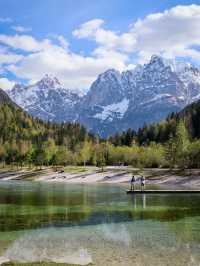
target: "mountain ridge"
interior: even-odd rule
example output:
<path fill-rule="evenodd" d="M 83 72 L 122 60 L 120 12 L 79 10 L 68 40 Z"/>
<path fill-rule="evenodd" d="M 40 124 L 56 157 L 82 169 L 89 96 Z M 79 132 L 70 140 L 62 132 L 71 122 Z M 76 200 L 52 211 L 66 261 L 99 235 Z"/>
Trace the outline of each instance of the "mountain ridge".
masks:
<path fill-rule="evenodd" d="M 97 77 L 86 94 L 82 96 L 63 87 L 57 78 L 46 75 L 42 80 L 31 86 L 25 87 L 18 85 L 8 92 L 13 101 L 22 107 L 32 115 L 45 120 L 63 122 L 79 122 L 85 126 L 94 133 L 98 134 L 102 137 L 106 137 L 115 133 L 121 131 L 131 128 L 137 129 L 145 123 L 157 122 L 163 119 L 171 112 L 179 111 L 187 105 L 199 99 L 200 99 L 200 70 L 189 63 L 166 59 L 156 55 L 153 55 L 148 63 L 143 65 L 138 65 L 132 70 L 128 70 L 121 73 L 114 69 L 109 69 Z"/>
<path fill-rule="evenodd" d="M 8 95 L 4 90 L 0 88 L 0 105 L 7 104 L 11 105 L 18 109 L 20 108 L 15 102 L 11 100 L 11 99 Z"/>

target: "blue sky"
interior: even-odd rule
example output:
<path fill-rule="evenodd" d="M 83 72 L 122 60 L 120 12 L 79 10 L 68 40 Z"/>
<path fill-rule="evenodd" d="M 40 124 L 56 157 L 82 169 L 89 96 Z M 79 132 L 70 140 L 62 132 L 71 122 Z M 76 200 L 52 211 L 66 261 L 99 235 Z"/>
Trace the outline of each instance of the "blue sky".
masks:
<path fill-rule="evenodd" d="M 200 59 L 199 51 L 200 43 L 200 32 L 199 28 L 200 22 L 200 1 L 152 0 L 79 0 L 0 0 L 0 86 L 4 88 L 12 86 L 15 81 L 34 83 L 46 73 L 58 76 L 62 83 L 66 86 L 73 89 L 83 89 L 88 88 L 97 75 L 108 68 L 115 68 L 121 71 L 132 68 L 138 63 L 145 63 L 154 52 L 166 57 L 187 59 L 199 65 Z"/>

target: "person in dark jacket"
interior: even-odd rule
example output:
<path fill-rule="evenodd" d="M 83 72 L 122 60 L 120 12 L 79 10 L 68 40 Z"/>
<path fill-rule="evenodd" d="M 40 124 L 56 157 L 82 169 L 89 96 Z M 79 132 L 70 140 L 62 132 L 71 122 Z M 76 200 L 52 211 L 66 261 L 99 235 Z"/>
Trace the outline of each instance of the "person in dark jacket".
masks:
<path fill-rule="evenodd" d="M 144 191 L 145 189 L 145 177 L 143 176 L 141 176 L 141 190 Z"/>
<path fill-rule="evenodd" d="M 131 191 L 134 191 L 135 189 L 135 185 L 136 179 L 134 175 L 133 174 L 131 181 Z"/>

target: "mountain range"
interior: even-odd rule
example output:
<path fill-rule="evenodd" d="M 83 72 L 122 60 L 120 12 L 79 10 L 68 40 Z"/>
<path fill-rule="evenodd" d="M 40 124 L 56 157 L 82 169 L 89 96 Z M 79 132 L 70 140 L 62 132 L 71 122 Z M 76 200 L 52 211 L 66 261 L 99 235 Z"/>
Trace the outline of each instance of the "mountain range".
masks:
<path fill-rule="evenodd" d="M 191 64 L 186 62 L 180 62 L 173 60 L 167 60 L 157 55 L 153 55 L 148 63 L 143 65 L 138 65 L 132 70 L 125 71 L 121 73 L 114 69 L 110 69 L 98 76 L 85 95 L 81 95 L 63 86 L 56 77 L 48 75 L 35 84 L 30 86 L 24 86 L 17 83 L 8 93 L 11 99 L 33 116 L 46 120 L 62 122 L 60 121 L 79 122 L 84 125 L 92 132 L 98 134 L 102 137 L 106 137 L 120 131 L 130 128 L 137 129 L 146 123 L 157 122 L 165 118 L 170 112 L 179 111 L 187 105 L 199 99 L 200 99 L 200 70 Z"/>

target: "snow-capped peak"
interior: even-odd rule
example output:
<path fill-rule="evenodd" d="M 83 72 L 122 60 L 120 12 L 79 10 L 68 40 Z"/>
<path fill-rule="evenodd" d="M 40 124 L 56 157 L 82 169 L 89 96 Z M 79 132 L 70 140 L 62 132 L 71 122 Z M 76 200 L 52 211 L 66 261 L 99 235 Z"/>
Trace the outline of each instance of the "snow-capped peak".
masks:
<path fill-rule="evenodd" d="M 49 88 L 54 89 L 62 87 L 62 86 L 58 79 L 52 75 L 46 74 L 45 75 L 38 83 L 37 81 L 36 85 L 41 89 L 45 89 Z"/>
<path fill-rule="evenodd" d="M 159 67 L 163 67 L 164 65 L 163 58 L 160 56 L 156 55 L 152 55 L 150 61 L 148 65 L 157 65 Z"/>
<path fill-rule="evenodd" d="M 51 75 L 46 74 L 41 80 L 34 84 L 29 86 L 23 86 L 16 84 L 13 89 L 9 93 L 10 97 L 20 106 L 30 113 L 31 115 L 47 120 L 66 121 L 70 121 L 74 119 L 74 113 L 73 106 L 80 100 L 80 96 L 76 93 L 70 90 L 63 87 L 57 78 Z"/>
<path fill-rule="evenodd" d="M 161 63 L 163 63 L 163 58 L 161 56 L 154 54 L 151 56 L 150 63 L 150 64 L 158 62 Z"/>
<path fill-rule="evenodd" d="M 137 129 L 145 123 L 156 122 L 166 117 L 170 112 L 178 111 L 188 104 L 196 100 L 200 99 L 200 70 L 189 63 L 164 58 L 159 55 L 152 55 L 151 59 L 144 65 L 138 65 L 132 70 L 128 70 L 121 73 L 114 69 L 109 69 L 98 76 L 84 96 L 80 97 L 77 92 L 66 89 L 57 78 L 51 75 L 46 75 L 38 82 L 31 86 L 24 87 L 18 84 L 13 88 L 9 94 L 13 100 L 31 114 L 46 120 L 48 119 L 56 121 L 77 121 L 87 126 L 90 130 L 103 136 L 107 136 L 121 130 L 125 130 L 130 127 Z"/>
<path fill-rule="evenodd" d="M 18 89 L 16 90 L 21 89 L 25 86 L 21 85 L 23 84 L 15 83 L 13 87 L 13 89 Z"/>
<path fill-rule="evenodd" d="M 121 76 L 120 72 L 114 69 L 109 69 L 103 73 L 99 75 L 98 79 L 102 82 L 107 80 L 110 79 L 108 80 L 118 79 L 116 80 L 120 81 Z"/>
<path fill-rule="evenodd" d="M 180 73 L 186 70 L 186 69 L 191 68 L 192 65 L 188 62 L 180 61 L 175 60 L 177 59 L 163 59 L 163 61 L 165 65 L 170 67 L 173 72 Z"/>

